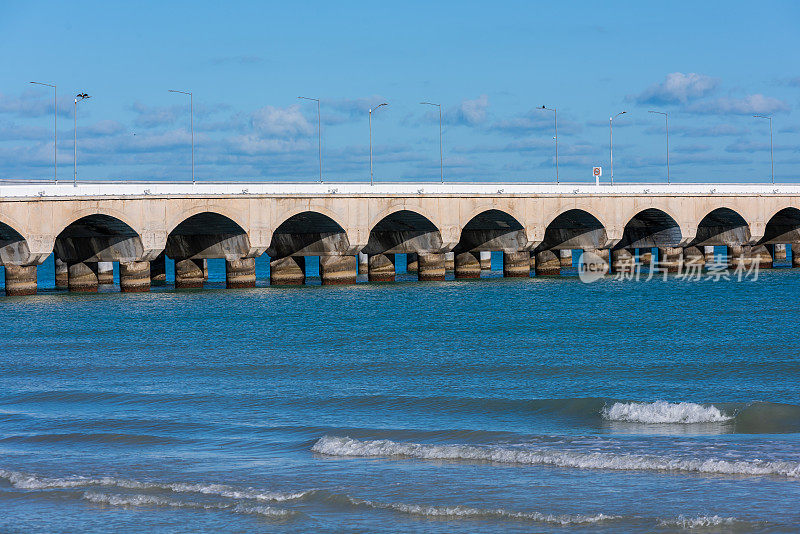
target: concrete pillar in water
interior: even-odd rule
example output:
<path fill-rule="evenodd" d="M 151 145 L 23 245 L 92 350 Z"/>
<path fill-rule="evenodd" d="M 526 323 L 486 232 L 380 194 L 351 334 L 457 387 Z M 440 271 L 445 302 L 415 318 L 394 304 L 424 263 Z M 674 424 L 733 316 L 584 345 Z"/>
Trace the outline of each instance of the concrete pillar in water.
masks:
<path fill-rule="evenodd" d="M 772 247 L 772 251 L 773 263 L 782 263 L 787 261 L 787 244 L 773 244 Z"/>
<path fill-rule="evenodd" d="M 160 285 L 164 285 L 166 282 L 166 257 L 164 252 L 161 252 L 156 258 L 156 259 L 150 262 L 150 270 L 151 284 Z"/>
<path fill-rule="evenodd" d="M 590 272 L 597 272 L 608 273 L 610 270 L 610 249 L 584 249 L 581 259 L 585 269 Z"/>
<path fill-rule="evenodd" d="M 559 249 L 560 265 L 560 269 L 569 269 L 573 267 L 572 253 L 572 249 Z"/>
<path fill-rule="evenodd" d="M 342 285 L 355 284 L 357 275 L 357 258 L 353 255 L 336 255 L 332 256 L 320 256 L 319 259 L 321 281 L 323 285 Z"/>
<path fill-rule="evenodd" d="M 455 265 L 455 253 L 451 252 L 447 252 L 449 253 L 445 253 L 445 270 L 450 272 L 454 271 Z"/>
<path fill-rule="evenodd" d="M 443 253 L 436 253 L 432 254 L 418 254 L 419 261 L 418 280 L 421 281 L 445 281 L 445 258 Z"/>
<path fill-rule="evenodd" d="M 208 264 L 208 260 L 206 259 L 202 259 L 202 264 L 203 280 L 204 282 L 208 280 L 209 276 Z"/>
<path fill-rule="evenodd" d="M 559 252 L 556 250 L 546 250 L 535 253 L 535 266 L 534 268 L 536 276 L 558 275 L 560 272 L 561 261 Z"/>
<path fill-rule="evenodd" d="M 103 285 L 113 285 L 114 281 L 113 262 L 98 262 L 97 264 L 98 268 L 97 273 L 98 280 L 98 284 Z"/>
<path fill-rule="evenodd" d="M 631 249 L 620 248 L 618 249 L 611 250 L 611 268 L 613 272 L 625 272 L 632 273 L 635 269 L 635 257 Z"/>
<path fill-rule="evenodd" d="M 358 255 L 358 274 L 368 274 L 369 270 L 369 262 L 367 253 L 359 252 Z"/>
<path fill-rule="evenodd" d="M 139 261 L 137 262 L 120 262 L 120 286 L 121 292 L 146 292 L 150 290 L 151 279 L 150 276 L 150 261 Z"/>
<path fill-rule="evenodd" d="M 795 243 L 791 244 L 792 266 L 794 268 L 800 267 L 800 244 Z"/>
<path fill-rule="evenodd" d="M 25 266 L 21 266 L 5 264 L 5 295 L 11 296 L 35 295 L 37 291 L 37 265 Z"/>
<path fill-rule="evenodd" d="M 270 261 L 270 285 L 301 285 L 305 283 L 305 257 L 301 256 L 292 256 Z"/>
<path fill-rule="evenodd" d="M 683 249 L 680 247 L 658 247 L 659 263 L 659 268 L 669 273 L 677 273 L 682 270 L 683 260 Z"/>
<path fill-rule="evenodd" d="M 479 256 L 481 271 L 491 271 L 491 251 L 481 251 Z"/>
<path fill-rule="evenodd" d="M 256 284 L 255 258 L 243 258 L 230 261 L 228 260 L 225 261 L 226 280 L 226 288 L 230 289 L 247 288 L 253 288 Z"/>
<path fill-rule="evenodd" d="M 706 256 L 703 247 L 692 246 L 683 248 L 683 256 L 684 270 L 687 270 L 691 264 L 693 269 L 702 268 L 706 263 Z"/>
<path fill-rule="evenodd" d="M 511 277 L 530 278 L 530 251 L 519 251 L 517 252 L 503 252 L 503 277 Z"/>
<path fill-rule="evenodd" d="M 638 248 L 638 254 L 640 267 L 650 267 L 652 264 L 652 248 Z"/>
<path fill-rule="evenodd" d="M 68 287 L 70 292 L 97 292 L 98 288 L 98 266 L 97 262 L 82 262 L 68 265 Z"/>
<path fill-rule="evenodd" d="M 406 256 L 407 263 L 406 270 L 407 273 L 417 273 L 419 266 L 418 253 L 408 253 Z"/>
<path fill-rule="evenodd" d="M 395 254 L 375 254 L 368 257 L 368 280 L 371 282 L 391 282 L 395 281 L 396 274 L 395 265 Z"/>
<path fill-rule="evenodd" d="M 204 260 L 200 259 L 187 259 L 183 260 L 175 260 L 175 289 L 203 288 L 204 280 L 204 269 L 203 271 Z"/>
<path fill-rule="evenodd" d="M 716 259 L 715 256 L 715 246 L 703 246 L 703 252 L 705 259 L 705 263 L 706 265 L 710 264 L 714 264 Z"/>
<path fill-rule="evenodd" d="M 748 268 L 757 264 L 759 269 L 769 269 L 773 267 L 772 250 L 773 245 L 756 245 L 752 246 L 743 246 L 743 252 L 746 258 L 746 265 Z"/>
<path fill-rule="evenodd" d="M 67 263 L 62 260 L 58 258 L 54 258 L 55 268 L 55 287 L 58 289 L 67 289 L 68 285 L 68 267 Z"/>
<path fill-rule="evenodd" d="M 456 279 L 480 278 L 481 269 L 480 254 L 479 252 L 462 252 L 455 256 L 454 263 L 454 275 Z"/>
<path fill-rule="evenodd" d="M 739 245 L 726 246 L 727 262 L 727 267 L 735 269 L 736 267 L 743 268 L 747 268 L 747 261 L 744 254 L 743 247 Z"/>

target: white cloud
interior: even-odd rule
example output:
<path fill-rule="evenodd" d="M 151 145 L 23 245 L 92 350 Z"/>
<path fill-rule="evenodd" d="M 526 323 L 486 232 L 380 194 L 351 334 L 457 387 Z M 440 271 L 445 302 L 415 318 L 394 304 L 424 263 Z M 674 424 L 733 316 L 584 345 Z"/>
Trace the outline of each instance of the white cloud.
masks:
<path fill-rule="evenodd" d="M 762 94 L 754 94 L 739 98 L 723 97 L 703 102 L 699 102 L 692 105 L 689 110 L 697 113 L 718 114 L 748 115 L 749 114 L 761 114 L 766 115 L 789 110 L 790 106 L 785 102 L 776 98 L 766 96 Z"/>
<path fill-rule="evenodd" d="M 489 104 L 488 96 L 484 94 L 473 100 L 464 100 L 458 106 L 449 109 L 444 113 L 443 120 L 446 124 L 472 126 L 477 125 L 485 121 Z"/>
<path fill-rule="evenodd" d="M 265 106 L 252 113 L 251 118 L 251 125 L 256 132 L 263 136 L 286 138 L 290 138 L 305 135 L 310 135 L 314 130 L 306 119 L 302 114 L 298 105 L 294 105 L 286 108 L 278 108 L 271 106 Z"/>
<path fill-rule="evenodd" d="M 639 104 L 673 104 L 680 103 L 684 104 L 710 94 L 719 84 L 719 79 L 702 74 L 674 72 L 667 75 L 664 81 L 652 85 L 633 99 Z"/>

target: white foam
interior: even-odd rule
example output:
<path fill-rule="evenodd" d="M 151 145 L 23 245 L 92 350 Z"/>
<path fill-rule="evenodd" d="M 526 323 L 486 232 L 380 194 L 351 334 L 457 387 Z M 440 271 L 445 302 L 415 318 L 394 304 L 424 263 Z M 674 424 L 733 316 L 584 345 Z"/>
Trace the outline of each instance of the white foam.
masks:
<path fill-rule="evenodd" d="M 737 461 L 720 459 L 675 458 L 619 453 L 569 451 L 532 448 L 528 446 L 505 446 L 431 445 L 412 443 L 398 443 L 387 440 L 373 440 L 363 441 L 346 437 L 324 436 L 313 445 L 312 451 L 333 456 L 368 457 L 395 457 L 434 460 L 454 460 L 485 461 L 509 464 L 541 465 L 583 469 L 636 470 L 651 470 L 758 476 L 773 475 L 800 478 L 800 462 Z"/>
<path fill-rule="evenodd" d="M 704 406 L 699 404 L 688 402 L 672 403 L 664 401 L 657 401 L 650 403 L 642 403 L 636 402 L 624 403 L 618 402 L 609 407 L 604 407 L 601 413 L 603 418 L 612 421 L 630 422 L 652 424 L 681 424 L 725 422 L 732 420 L 733 416 L 725 414 L 715 406 Z"/>
<path fill-rule="evenodd" d="M 296 513 L 292 511 L 279 509 L 266 506 L 252 506 L 239 504 L 233 505 L 225 503 L 203 503 L 162 498 L 157 496 L 141 494 L 112 494 L 92 492 L 85 492 L 83 498 L 94 503 L 122 507 L 155 507 L 184 508 L 231 511 L 235 513 L 252 514 L 275 518 L 288 518 Z"/>
<path fill-rule="evenodd" d="M 705 528 L 721 526 L 730 526 L 744 522 L 732 517 L 721 517 L 716 515 L 712 516 L 688 517 L 682 515 L 672 520 L 660 520 L 658 525 L 668 527 L 676 527 L 684 529 L 690 529 Z"/>

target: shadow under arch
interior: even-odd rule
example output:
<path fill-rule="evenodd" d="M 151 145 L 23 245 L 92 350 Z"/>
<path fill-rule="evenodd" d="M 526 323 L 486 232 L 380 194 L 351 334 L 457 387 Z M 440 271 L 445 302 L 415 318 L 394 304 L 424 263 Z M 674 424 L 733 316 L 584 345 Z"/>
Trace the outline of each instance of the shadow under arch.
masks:
<path fill-rule="evenodd" d="M 29 261 L 30 251 L 27 241 L 22 234 L 9 225 L 0 221 L 0 265 L 10 264 L 17 265 L 23 265 Z"/>
<path fill-rule="evenodd" d="M 190 216 L 179 223 L 170 233 L 167 238 L 165 254 L 175 260 L 196 259 L 210 259 L 217 258 L 236 259 L 246 256 L 250 250 L 250 242 L 246 231 L 237 223 L 228 217 L 215 212 L 207 211 Z"/>
<path fill-rule="evenodd" d="M 725 246 L 746 244 L 751 238 L 749 226 L 743 217 L 735 211 L 726 207 L 722 207 L 713 210 L 704 216 L 698 225 L 696 237 L 692 243 L 693 246 Z"/>
<path fill-rule="evenodd" d="M 280 224 L 273 234 L 267 253 L 272 260 L 292 256 L 320 256 L 356 254 L 351 249 L 348 237 L 343 227 L 329 216 L 313 211 L 304 211 L 290 217 Z"/>
<path fill-rule="evenodd" d="M 384 217 L 370 231 L 368 243 L 362 252 L 369 255 L 380 254 L 407 253 L 436 253 L 442 249 L 443 241 L 439 229 L 426 217 L 414 211 L 408 210 L 398 210 Z"/>
<path fill-rule="evenodd" d="M 140 260 L 144 252 L 141 239 L 138 233 L 126 223 L 115 217 L 104 214 L 93 214 L 84 216 L 67 225 L 56 238 L 54 249 L 56 257 L 68 263 L 111 261 L 131 262 Z"/>
<path fill-rule="evenodd" d="M 655 247 L 678 246 L 682 238 L 682 233 L 679 225 L 672 216 L 657 208 L 649 208 L 639 212 L 631 218 L 625 226 L 622 239 L 614 248 L 618 249 L 649 248 Z"/>
<path fill-rule="evenodd" d="M 787 244 L 800 242 L 800 209 L 792 207 L 788 207 L 778 211 L 769 220 L 766 225 L 765 234 L 759 244 Z"/>
<path fill-rule="evenodd" d="M 474 216 L 462 229 L 459 244 L 453 249 L 456 254 L 463 252 L 494 251 L 516 252 L 527 249 L 528 245 L 527 235 L 523 226 L 515 217 L 501 210 L 495 209 L 489 209 Z"/>
<path fill-rule="evenodd" d="M 587 211 L 579 209 L 570 209 L 560 214 L 547 226 L 542 243 L 537 247 L 537 251 L 560 249 L 595 249 L 604 247 L 607 241 L 607 232 L 600 220 Z"/>

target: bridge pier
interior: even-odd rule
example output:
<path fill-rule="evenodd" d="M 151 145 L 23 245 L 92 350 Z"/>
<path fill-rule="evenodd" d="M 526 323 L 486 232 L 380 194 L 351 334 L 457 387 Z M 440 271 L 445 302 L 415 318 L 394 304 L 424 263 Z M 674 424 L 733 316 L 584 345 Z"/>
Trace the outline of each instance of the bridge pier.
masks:
<path fill-rule="evenodd" d="M 54 256 L 55 272 L 55 289 L 68 289 L 68 264 L 62 260 Z"/>
<path fill-rule="evenodd" d="M 559 275 L 561 268 L 561 261 L 559 252 L 555 250 L 546 250 L 535 253 L 535 264 L 534 268 L 536 276 L 544 276 Z"/>
<path fill-rule="evenodd" d="M 707 262 L 705 253 L 702 247 L 692 246 L 683 248 L 683 262 L 685 266 L 691 265 L 694 266 L 700 266 L 700 270 Z"/>
<path fill-rule="evenodd" d="M 163 251 L 156 257 L 156 259 L 150 262 L 150 270 L 151 284 L 156 285 L 164 285 L 166 282 L 166 257 Z"/>
<path fill-rule="evenodd" d="M 456 279 L 463 279 L 480 278 L 481 269 L 480 252 L 462 252 L 455 256 L 454 265 L 454 275 Z"/>
<path fill-rule="evenodd" d="M 519 251 L 517 252 L 503 252 L 503 277 L 526 278 L 530 278 L 530 251 Z"/>
<path fill-rule="evenodd" d="M 638 248 L 638 259 L 640 268 L 648 267 L 648 268 L 652 266 L 652 248 Z"/>
<path fill-rule="evenodd" d="M 776 263 L 783 263 L 787 261 L 787 244 L 773 244 L 772 247 L 772 251 L 773 265 Z"/>
<path fill-rule="evenodd" d="M 204 260 L 200 259 L 191 259 L 177 260 L 174 261 L 175 267 L 175 288 L 179 289 L 202 288 L 205 280 L 204 268 Z"/>
<path fill-rule="evenodd" d="M 408 253 L 406 256 L 406 272 L 409 274 L 414 273 L 418 273 L 419 267 L 419 257 L 417 253 Z"/>
<path fill-rule="evenodd" d="M 683 249 L 679 247 L 659 247 L 658 251 L 659 267 L 669 273 L 678 273 L 681 271 L 683 263 Z"/>
<path fill-rule="evenodd" d="M 584 263 L 586 271 L 593 272 L 602 272 L 606 275 L 610 270 L 610 249 L 583 249 L 583 254 L 580 260 Z"/>
<path fill-rule="evenodd" d="M 149 292 L 151 281 L 150 274 L 150 262 L 146 261 L 139 261 L 135 262 L 120 262 L 120 288 L 121 292 Z"/>
<path fill-rule="evenodd" d="M 225 260 L 226 282 L 226 288 L 230 289 L 251 288 L 256 286 L 255 258 L 242 258 L 235 260 Z"/>
<path fill-rule="evenodd" d="M 479 256 L 481 271 L 491 271 L 491 251 L 481 251 Z"/>
<path fill-rule="evenodd" d="M 359 252 L 357 256 L 358 260 L 358 272 L 357 274 L 361 275 L 368 274 L 369 270 L 369 256 L 365 253 Z"/>
<path fill-rule="evenodd" d="M 113 285 L 114 281 L 114 277 L 113 262 L 102 261 L 104 262 L 97 262 L 97 276 L 99 285 Z"/>
<path fill-rule="evenodd" d="M 443 253 L 435 253 L 431 254 L 418 254 L 419 261 L 418 280 L 421 281 L 445 281 L 445 259 Z"/>
<path fill-rule="evenodd" d="M 745 246 L 743 251 L 747 258 L 749 266 L 750 265 L 758 264 L 758 269 L 769 269 L 773 267 L 773 245 L 755 245 L 753 246 Z"/>
<path fill-rule="evenodd" d="M 98 280 L 98 266 L 97 262 L 79 262 L 68 264 L 68 288 L 70 292 L 97 292 L 99 283 Z"/>
<path fill-rule="evenodd" d="M 455 267 L 455 255 L 453 252 L 445 253 L 445 270 L 450 272 L 454 271 Z"/>
<path fill-rule="evenodd" d="M 633 272 L 636 266 L 634 251 L 631 249 L 622 248 L 611 250 L 611 269 L 613 273 L 629 272 Z"/>
<path fill-rule="evenodd" d="M 270 261 L 270 285 L 304 285 L 306 280 L 305 273 L 305 256 L 289 256 Z"/>
<path fill-rule="evenodd" d="M 356 256 L 352 255 L 332 255 L 328 256 L 320 256 L 319 260 L 321 281 L 323 285 L 347 285 L 356 283 L 358 266 Z"/>
<path fill-rule="evenodd" d="M 800 267 L 800 243 L 791 243 L 792 263 L 792 268 L 796 268 Z"/>
<path fill-rule="evenodd" d="M 569 269 L 573 267 L 572 253 L 572 249 L 559 249 L 560 267 L 562 269 Z"/>
<path fill-rule="evenodd" d="M 703 250 L 705 262 L 706 265 L 715 264 L 716 260 L 715 253 L 715 246 L 703 246 Z"/>
<path fill-rule="evenodd" d="M 35 295 L 37 291 L 37 265 L 21 266 L 5 264 L 5 294 L 8 296 L 14 296 Z"/>
<path fill-rule="evenodd" d="M 396 280 L 395 258 L 395 254 L 371 254 L 368 259 L 368 280 L 371 282 L 392 282 Z"/>

